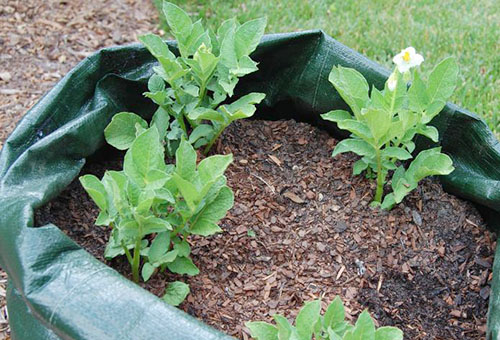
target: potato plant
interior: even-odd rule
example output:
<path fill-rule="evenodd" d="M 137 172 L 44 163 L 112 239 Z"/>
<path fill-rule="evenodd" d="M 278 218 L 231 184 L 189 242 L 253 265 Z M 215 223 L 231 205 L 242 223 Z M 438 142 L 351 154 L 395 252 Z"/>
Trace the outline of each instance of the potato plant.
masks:
<path fill-rule="evenodd" d="M 344 110 L 336 110 L 323 114 L 321 118 L 337 123 L 338 127 L 351 133 L 350 137 L 339 142 L 334 149 L 332 156 L 347 152 L 353 152 L 362 157 L 354 164 L 353 174 L 358 175 L 365 171 L 368 177 L 376 177 L 376 189 L 373 205 L 379 205 L 388 210 L 401 201 L 410 192 L 416 188 L 420 180 L 430 175 L 447 175 L 454 170 L 451 158 L 441 152 L 441 148 L 437 147 L 418 153 L 413 161 L 409 162 L 415 149 L 415 136 L 421 135 L 437 143 L 439 139 L 438 129 L 429 124 L 444 107 L 448 98 L 452 95 L 457 82 L 458 68 L 453 58 L 446 59 L 437 65 L 431 73 L 426 83 L 416 70 L 409 71 L 424 59 L 410 47 L 394 58 L 397 67 L 387 81 L 383 90 L 372 87 L 371 91 L 365 78 L 356 70 L 339 66 L 333 68 L 328 79 L 351 109 L 352 113 Z M 392 170 L 391 191 L 382 201 L 386 179 Z M 407 86 L 410 80 L 412 85 Z"/>
<path fill-rule="evenodd" d="M 252 337 L 257 340 L 309 340 L 313 339 L 320 340 L 403 340 L 403 332 L 397 328 L 393 327 L 381 327 L 376 329 L 373 320 L 367 310 L 362 312 L 354 325 L 349 324 L 345 319 L 345 312 L 341 299 L 337 296 L 329 306 L 323 316 L 320 314 L 321 310 L 321 300 L 307 301 L 298 314 L 295 321 L 295 325 L 293 325 L 284 317 L 280 315 L 273 315 L 276 326 L 265 322 L 247 322 L 246 325 L 250 330 Z"/>
<path fill-rule="evenodd" d="M 176 165 L 165 164 L 164 149 L 157 126 L 147 127 L 146 123 L 139 120 L 135 124 L 137 136 L 130 144 L 126 137 L 119 142 L 129 147 L 125 155 L 122 171 L 107 171 L 101 180 L 92 175 L 86 175 L 79 178 L 83 186 L 100 210 L 96 225 L 111 226 L 111 235 L 105 251 L 105 258 L 110 259 L 120 255 L 125 255 L 132 269 L 133 280 L 138 283 L 140 274 L 145 282 L 156 272 L 169 269 L 172 273 L 196 275 L 200 272 L 189 256 L 191 248 L 187 238 L 192 234 L 206 236 L 222 231 L 217 223 L 233 205 L 233 194 L 230 188 L 226 185 L 225 170 L 232 161 L 232 155 L 216 155 L 203 159 L 197 166 L 197 154 L 189 142 L 182 138 L 175 154 Z M 167 288 L 164 300 L 177 306 L 189 292 L 189 287 L 181 282 L 173 282 Z"/>
<path fill-rule="evenodd" d="M 261 102 L 266 96 L 262 93 L 251 93 L 243 96 L 230 104 L 223 104 L 233 93 L 240 77 L 258 70 L 257 65 L 249 56 L 256 48 L 264 32 L 266 21 L 265 17 L 240 24 L 235 18 L 224 21 L 216 32 L 204 29 L 200 21 L 192 22 L 188 14 L 174 4 L 163 2 L 163 10 L 166 20 L 177 43 L 179 55 L 175 54 L 159 36 L 152 34 L 143 35 L 139 39 L 158 61 L 159 65 L 153 68 L 155 74 L 148 81 L 148 92 L 143 93 L 160 107 L 155 114 L 163 117 L 158 125 L 160 136 L 165 142 L 168 154 L 172 156 L 183 137 L 197 148 L 203 147 L 206 155 L 224 129 L 234 120 L 251 117 L 256 110 L 255 105 Z M 134 131 L 134 120 L 139 120 L 139 116 L 125 120 L 113 120 L 107 130 L 107 139 L 110 144 L 120 149 L 123 145 L 115 142 L 116 133 L 120 134 L 123 130 Z"/>

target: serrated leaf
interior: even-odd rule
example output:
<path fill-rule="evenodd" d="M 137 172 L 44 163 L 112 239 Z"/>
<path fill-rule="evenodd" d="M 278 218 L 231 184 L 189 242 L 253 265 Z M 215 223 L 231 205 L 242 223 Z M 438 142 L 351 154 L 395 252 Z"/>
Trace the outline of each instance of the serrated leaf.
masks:
<path fill-rule="evenodd" d="M 190 258 L 186 257 L 178 257 L 172 262 L 167 264 L 168 269 L 172 272 L 174 273 L 181 274 L 186 274 L 192 276 L 197 275 L 199 274 L 199 270 L 194 264 Z"/>
<path fill-rule="evenodd" d="M 403 333 L 400 329 L 393 327 L 381 327 L 376 330 L 375 335 L 375 340 L 403 340 Z"/>
<path fill-rule="evenodd" d="M 79 178 L 80 182 L 89 195 L 94 201 L 98 207 L 102 210 L 106 210 L 108 206 L 107 201 L 107 195 L 108 195 L 104 186 L 101 182 L 96 176 L 92 175 L 84 175 Z"/>
<path fill-rule="evenodd" d="M 295 324 L 298 333 L 301 339 L 311 339 L 314 329 L 314 327 L 320 316 L 321 306 L 320 300 L 315 300 L 313 301 L 306 302 L 299 312 L 296 319 Z"/>
<path fill-rule="evenodd" d="M 181 304 L 185 299 L 190 292 L 190 289 L 188 284 L 179 281 L 175 281 L 168 284 L 165 291 L 165 294 L 162 298 L 164 301 L 173 306 L 177 306 Z"/>
<path fill-rule="evenodd" d="M 366 142 L 360 139 L 356 139 L 348 138 L 350 139 L 345 139 L 339 142 L 336 146 L 332 154 L 332 158 L 341 153 L 349 152 L 353 152 L 361 156 L 370 156 L 375 155 L 375 150 L 373 146 Z"/>
<path fill-rule="evenodd" d="M 278 340 L 278 329 L 274 326 L 265 322 L 246 322 L 245 324 L 250 330 L 251 335 L 254 339 L 259 340 Z"/>
<path fill-rule="evenodd" d="M 122 112 L 113 116 L 112 120 L 104 130 L 104 133 L 107 143 L 120 150 L 124 150 L 128 149 L 136 138 L 136 130 L 135 125 L 138 124 L 146 129 L 148 126 L 147 122 L 138 115 L 134 113 L 128 112 Z"/>

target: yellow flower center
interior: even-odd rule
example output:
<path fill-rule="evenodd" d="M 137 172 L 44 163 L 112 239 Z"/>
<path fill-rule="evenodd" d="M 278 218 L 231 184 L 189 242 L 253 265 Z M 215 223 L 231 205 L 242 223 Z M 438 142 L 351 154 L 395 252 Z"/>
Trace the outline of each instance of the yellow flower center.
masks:
<path fill-rule="evenodd" d="M 409 62 L 410 60 L 410 53 L 407 51 L 406 51 L 403 56 L 404 57 L 402 57 L 405 62 Z"/>

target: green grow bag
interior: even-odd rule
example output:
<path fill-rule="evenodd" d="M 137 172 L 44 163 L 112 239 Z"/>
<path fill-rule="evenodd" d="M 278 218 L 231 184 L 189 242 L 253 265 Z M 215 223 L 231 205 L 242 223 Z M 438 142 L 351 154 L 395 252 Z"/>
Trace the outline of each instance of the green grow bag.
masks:
<path fill-rule="evenodd" d="M 144 47 L 136 45 L 104 49 L 85 59 L 67 75 L 41 100 L 24 117 L 6 142 L 0 156 L 0 264 L 9 274 L 8 305 L 13 339 L 223 339 L 227 336 L 163 302 L 94 258 L 61 232 L 56 225 L 34 226 L 34 210 L 56 197 L 79 173 L 87 158 L 104 144 L 103 131 L 113 115 L 120 111 L 134 111 L 150 117 L 155 108 L 143 95 L 155 61 Z M 320 31 L 265 36 L 253 56 L 259 63 L 259 71 L 244 78 L 237 87 L 240 94 L 252 91 L 266 92 L 266 99 L 259 107 L 257 118 L 266 119 L 292 118 L 309 122 L 327 130 L 339 138 L 345 137 L 334 125 L 322 120 L 318 115 L 334 108 L 347 108 L 327 79 L 332 66 L 338 64 L 355 68 L 377 87 L 382 87 L 390 72 L 360 54 L 344 46 Z M 484 122 L 473 114 L 450 103 L 433 122 L 439 131 L 444 152 L 452 157 L 456 170 L 450 175 L 440 179 L 446 191 L 476 203 L 491 228 L 497 227 L 500 208 L 500 145 Z M 500 263 L 497 259 L 494 266 L 493 288 L 490 300 L 488 331 L 490 337 L 497 339 L 500 333 Z"/>

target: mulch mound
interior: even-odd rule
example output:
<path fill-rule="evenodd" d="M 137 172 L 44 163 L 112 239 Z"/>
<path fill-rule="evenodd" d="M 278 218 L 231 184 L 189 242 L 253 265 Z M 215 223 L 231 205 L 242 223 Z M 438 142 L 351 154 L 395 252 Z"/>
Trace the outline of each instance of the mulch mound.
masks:
<path fill-rule="evenodd" d="M 270 321 L 273 314 L 279 313 L 293 319 L 305 301 L 321 298 L 325 305 L 339 294 L 346 305 L 347 317 L 354 321 L 364 308 L 368 308 L 380 326 L 397 326 L 403 330 L 407 339 L 478 339 L 485 336 L 487 311 L 495 240 L 472 205 L 444 192 L 439 184 L 427 179 L 398 206 L 389 212 L 369 208 L 375 184 L 361 176 L 351 177 L 354 155 L 329 156 L 337 142 L 326 133 L 307 124 L 293 121 L 246 121 L 235 122 L 224 133 L 218 145 L 218 153 L 233 153 L 236 159 L 227 172 L 228 183 L 235 193 L 235 205 L 220 225 L 225 232 L 208 238 L 192 237 L 193 259 L 202 272 L 197 277 L 181 277 L 167 273 L 157 275 L 141 286 L 161 297 L 166 283 L 177 278 L 190 284 L 191 293 L 181 307 L 186 312 L 229 334 L 245 339 L 249 337 L 243 322 L 262 320 Z M 52 222 L 101 261 L 110 230 L 93 225 L 98 212 L 76 179 L 60 196 L 36 212 L 37 226 Z M 121 154 L 116 153 L 89 162 L 81 172 L 102 176 L 105 169 L 120 169 Z M 107 263 L 129 278 L 129 267 L 124 259 L 116 259 Z"/>

